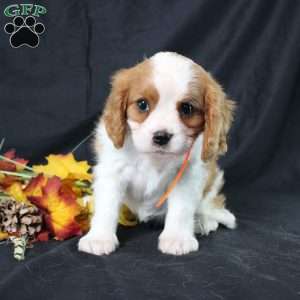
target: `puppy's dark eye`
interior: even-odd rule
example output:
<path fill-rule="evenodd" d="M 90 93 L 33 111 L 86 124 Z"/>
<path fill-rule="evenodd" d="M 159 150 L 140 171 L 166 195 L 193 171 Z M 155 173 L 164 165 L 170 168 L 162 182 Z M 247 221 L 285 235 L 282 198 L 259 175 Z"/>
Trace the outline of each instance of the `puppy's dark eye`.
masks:
<path fill-rule="evenodd" d="M 142 98 L 143 99 L 139 99 L 136 103 L 138 108 L 141 112 L 148 112 L 150 108 L 149 103 L 147 100 Z"/>
<path fill-rule="evenodd" d="M 180 104 L 179 108 L 179 112 L 182 116 L 187 117 L 191 116 L 194 112 L 195 109 L 194 109 L 193 105 L 187 102 L 184 102 Z"/>

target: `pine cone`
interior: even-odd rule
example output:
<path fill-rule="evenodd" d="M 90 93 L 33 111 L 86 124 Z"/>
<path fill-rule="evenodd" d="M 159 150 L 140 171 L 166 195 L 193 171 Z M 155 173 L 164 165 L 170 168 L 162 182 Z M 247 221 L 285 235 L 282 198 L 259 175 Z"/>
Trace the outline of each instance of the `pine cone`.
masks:
<path fill-rule="evenodd" d="M 13 199 L 9 199 L 0 203 L 0 230 L 10 233 L 18 235 L 26 235 L 30 238 L 34 238 L 35 234 L 41 231 L 42 227 L 42 216 L 37 207 L 20 202 L 18 202 Z"/>

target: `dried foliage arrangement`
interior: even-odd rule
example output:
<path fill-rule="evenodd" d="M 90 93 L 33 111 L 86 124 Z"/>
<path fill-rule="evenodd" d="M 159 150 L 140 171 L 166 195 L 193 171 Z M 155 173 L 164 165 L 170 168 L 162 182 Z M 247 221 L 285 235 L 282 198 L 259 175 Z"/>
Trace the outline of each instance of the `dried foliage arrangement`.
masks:
<path fill-rule="evenodd" d="M 46 156 L 47 163 L 43 165 L 37 165 L 29 166 L 28 161 L 16 156 L 15 150 L 11 150 L 0 155 L 0 240 L 12 241 L 14 248 L 14 257 L 19 260 L 24 259 L 26 248 L 37 241 L 47 241 L 52 238 L 59 240 L 63 240 L 83 234 L 89 229 L 89 225 L 93 210 L 92 191 L 92 182 L 91 167 L 87 161 L 77 161 L 72 153 Z M 120 212 L 119 223 L 125 226 L 133 226 L 137 224 L 136 217 L 123 205 Z"/>

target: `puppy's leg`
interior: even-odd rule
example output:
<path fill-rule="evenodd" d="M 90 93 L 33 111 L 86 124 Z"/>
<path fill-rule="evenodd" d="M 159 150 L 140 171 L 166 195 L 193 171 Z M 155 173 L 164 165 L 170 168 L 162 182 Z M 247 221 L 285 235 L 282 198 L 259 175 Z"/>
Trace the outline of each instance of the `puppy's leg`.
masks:
<path fill-rule="evenodd" d="M 225 197 L 223 194 L 219 194 L 210 202 L 205 203 L 198 211 L 195 217 L 195 232 L 203 235 L 207 235 L 211 232 L 217 230 L 220 223 L 230 229 L 234 229 L 236 226 L 236 218 L 229 210 L 225 208 Z"/>
<path fill-rule="evenodd" d="M 211 208 L 207 213 L 208 217 L 210 217 L 216 220 L 216 221 L 230 229 L 234 229 L 236 226 L 236 219 L 234 215 L 227 209 L 225 207 L 225 203 L 226 199 L 224 195 L 222 194 L 218 194 L 213 200 L 211 204 Z"/>
<path fill-rule="evenodd" d="M 90 231 L 83 237 L 79 240 L 78 249 L 81 251 L 97 255 L 109 254 L 115 250 L 118 245 L 118 240 L 116 234 L 120 204 L 124 194 L 124 189 L 118 180 L 118 175 L 111 176 L 111 174 L 107 176 L 101 174 L 95 181 L 94 185 L 95 207 L 95 211 L 91 223 Z"/>
<path fill-rule="evenodd" d="M 233 230 L 236 226 L 236 218 L 229 210 L 225 208 L 225 196 L 222 194 L 218 194 L 223 185 L 223 172 L 218 169 L 218 174 L 215 178 L 214 182 L 210 189 L 204 197 L 200 202 L 195 217 L 195 232 L 200 233 L 204 235 L 208 235 L 212 231 L 216 231 L 220 223 Z"/>
<path fill-rule="evenodd" d="M 162 233 L 160 234 L 158 247 L 163 253 L 177 255 L 181 255 L 198 250 L 198 242 L 194 235 L 194 216 L 197 203 L 197 199 L 199 199 L 199 194 L 195 193 L 188 188 L 188 183 L 185 187 L 186 182 L 175 188 L 168 200 L 168 208 L 166 216 L 164 229 Z"/>

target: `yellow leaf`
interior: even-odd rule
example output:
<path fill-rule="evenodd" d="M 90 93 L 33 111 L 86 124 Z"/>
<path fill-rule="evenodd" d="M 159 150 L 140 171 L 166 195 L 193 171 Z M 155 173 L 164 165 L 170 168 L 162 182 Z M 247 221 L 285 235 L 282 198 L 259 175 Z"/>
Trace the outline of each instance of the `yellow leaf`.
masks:
<path fill-rule="evenodd" d="M 29 203 L 25 194 L 23 191 L 21 184 L 22 183 L 16 182 L 14 183 L 6 189 L 6 192 L 16 200 L 22 202 Z"/>
<path fill-rule="evenodd" d="M 46 165 L 36 165 L 32 167 L 36 173 L 43 173 L 49 176 L 57 176 L 63 179 L 70 178 L 68 179 L 86 180 L 91 181 L 93 176 L 89 173 L 90 165 L 85 161 L 76 161 L 72 153 L 64 155 L 57 154 L 59 155 L 50 155 L 46 158 L 48 162 Z"/>
<path fill-rule="evenodd" d="M 119 224 L 123 225 L 124 226 L 130 227 L 135 226 L 139 223 L 138 222 L 137 218 L 125 204 L 124 203 L 121 207 L 119 217 Z"/>
<path fill-rule="evenodd" d="M 137 218 L 125 204 L 123 204 L 120 209 L 119 216 L 119 221 L 118 219 L 119 224 L 124 225 L 122 226 L 132 227 L 137 225 L 138 224 L 138 220 Z M 82 198 L 79 198 L 77 201 L 81 207 L 83 207 L 87 208 L 90 215 L 94 214 L 94 197 L 89 195 Z"/>
<path fill-rule="evenodd" d="M 87 195 L 82 198 L 78 198 L 77 201 L 80 206 L 87 209 L 91 215 L 92 213 L 93 215 L 94 209 L 94 197 L 90 195 Z"/>
<path fill-rule="evenodd" d="M 4 232 L 1 232 L 0 230 L 0 241 L 3 240 L 7 239 L 9 237 L 8 233 Z"/>

